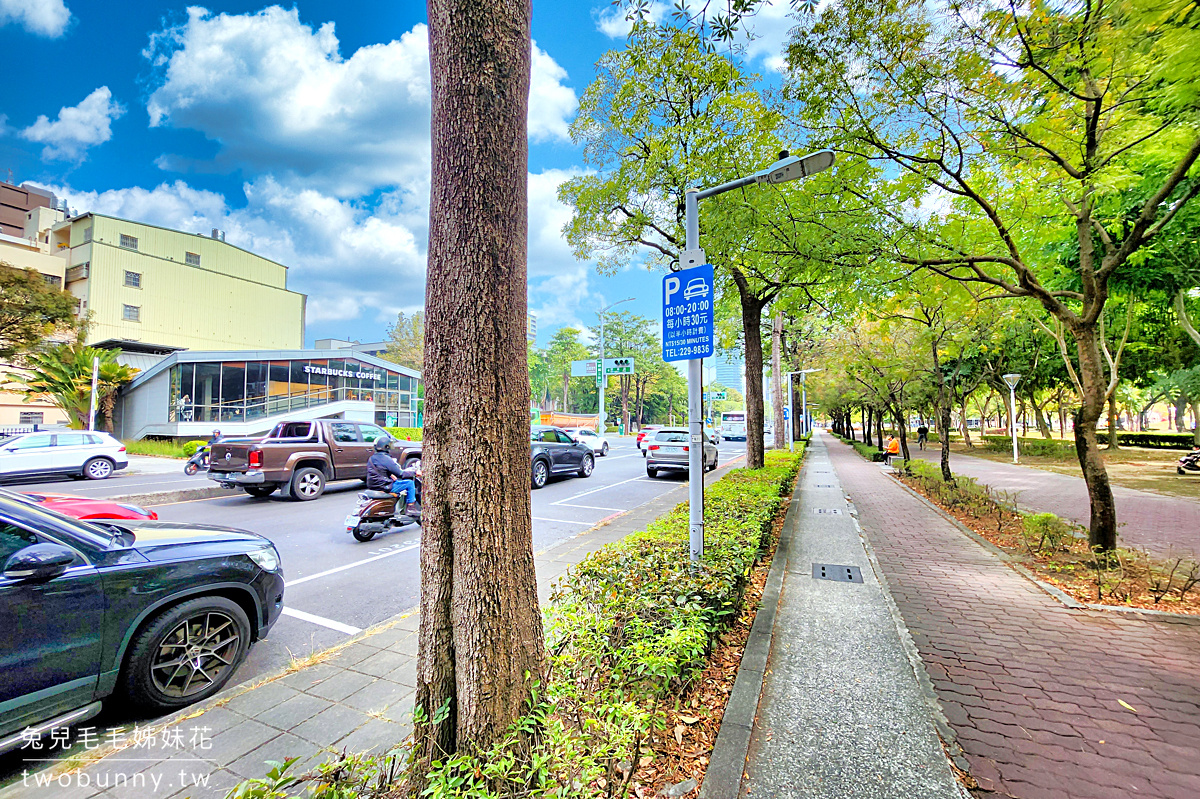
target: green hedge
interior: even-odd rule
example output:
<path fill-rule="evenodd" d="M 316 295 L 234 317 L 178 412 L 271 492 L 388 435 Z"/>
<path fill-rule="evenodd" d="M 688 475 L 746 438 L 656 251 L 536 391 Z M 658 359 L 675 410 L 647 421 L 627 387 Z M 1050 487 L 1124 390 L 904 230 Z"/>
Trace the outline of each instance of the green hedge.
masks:
<path fill-rule="evenodd" d="M 1150 448 L 1191 450 L 1194 439 L 1192 433 L 1129 432 L 1118 431 L 1118 441 L 1120 445 Z M 1098 432 L 1098 440 L 1103 444 L 1108 444 L 1108 432 Z"/>
<path fill-rule="evenodd" d="M 400 440 L 409 441 L 423 441 L 423 428 L 391 427 L 386 427 L 385 430 L 394 437 Z"/>
<path fill-rule="evenodd" d="M 173 441 L 157 439 L 143 439 L 139 440 L 132 440 L 124 442 L 128 454 L 176 458 L 186 458 L 195 452 L 187 453 L 184 445 L 177 444 Z"/>
<path fill-rule="evenodd" d="M 1169 449 L 1190 450 L 1193 445 L 1193 435 L 1188 433 L 1126 432 L 1118 431 L 1118 441 L 1123 446 L 1139 447 L 1155 449 Z M 1018 437 L 1019 451 L 1033 455 L 1054 455 L 1075 456 L 1075 447 L 1073 439 L 1066 440 L 1025 437 Z M 1011 452 L 1012 447 L 1011 438 L 1006 436 L 983 436 L 983 442 L 987 449 L 1000 452 Z M 1108 443 L 1108 431 L 1097 432 L 1098 441 L 1102 446 Z"/>
<path fill-rule="evenodd" d="M 550 602 L 543 606 L 549 681 L 539 689 L 526 716 L 515 722 L 508 737 L 486 752 L 460 753 L 434 763 L 425 797 L 470 797 L 553 796 L 559 799 L 589 799 L 612 796 L 611 787 L 621 782 L 620 763 L 637 762 L 646 734 L 663 735 L 665 708 L 674 707 L 699 673 L 719 638 L 741 611 L 750 574 L 771 539 L 774 523 L 784 510 L 804 453 L 802 444 L 795 453 L 769 450 L 763 470 L 734 470 L 706 490 L 704 516 L 706 528 L 705 557 L 696 568 L 690 564 L 687 504 L 682 504 L 641 531 L 591 554 L 554 585 Z M 385 756 L 350 756 L 318 766 L 311 799 L 390 796 L 389 757 L 409 762 L 402 746 Z M 277 769 L 265 779 L 242 783 L 232 797 L 284 797 L 285 791 L 269 792 L 291 777 Z M 519 757 L 518 737 L 537 729 L 533 752 Z"/>
<path fill-rule="evenodd" d="M 1018 438 L 1019 453 L 1036 456 L 1059 457 L 1075 457 L 1075 452 L 1074 440 L 1045 439 L 1041 438 Z M 1012 438 L 1003 436 L 983 436 L 981 440 L 984 448 L 990 451 L 1012 454 Z"/>

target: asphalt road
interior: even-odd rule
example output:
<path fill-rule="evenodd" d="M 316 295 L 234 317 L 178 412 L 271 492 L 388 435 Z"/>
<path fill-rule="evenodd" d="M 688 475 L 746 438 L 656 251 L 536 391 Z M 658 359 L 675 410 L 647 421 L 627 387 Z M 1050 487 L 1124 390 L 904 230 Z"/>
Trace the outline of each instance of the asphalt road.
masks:
<path fill-rule="evenodd" d="M 321 498 L 303 504 L 276 495 L 260 500 L 236 491 L 220 497 L 153 506 L 161 519 L 248 529 L 270 538 L 279 550 L 286 581 L 284 614 L 266 640 L 257 642 L 229 685 L 280 670 L 291 662 L 340 643 L 358 631 L 417 607 L 419 595 L 419 527 L 410 526 L 362 543 L 344 531 L 343 518 L 354 509 L 361 482 L 332 483 Z M 531 493 L 534 551 L 543 551 L 607 518 L 638 506 L 687 481 L 684 474 L 663 473 L 657 480 L 646 477 L 643 458 L 631 439 L 616 439 L 608 456 L 599 458 L 590 479 L 554 477 L 547 486 Z M 205 477 L 187 477 L 181 473 L 131 474 L 96 482 L 49 482 L 8 485 L 15 490 L 47 490 L 95 497 L 169 490 L 207 484 Z M 102 728 L 148 722 L 122 713 L 119 702 L 111 702 L 102 715 L 88 724 Z M 0 786 L 18 777 L 26 765 L 19 752 L 0 758 Z M 721 466 L 745 453 L 745 442 L 723 442 L 719 448 Z"/>

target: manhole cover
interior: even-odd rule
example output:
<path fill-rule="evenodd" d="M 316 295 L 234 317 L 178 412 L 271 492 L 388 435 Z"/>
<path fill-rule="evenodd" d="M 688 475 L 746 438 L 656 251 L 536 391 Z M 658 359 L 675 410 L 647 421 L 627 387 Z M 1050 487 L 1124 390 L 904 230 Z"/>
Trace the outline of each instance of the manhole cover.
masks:
<path fill-rule="evenodd" d="M 812 578 L 843 582 L 862 583 L 863 579 L 859 567 L 843 565 L 817 564 L 813 563 Z"/>
<path fill-rule="evenodd" d="M 818 488 L 833 488 L 836 487 L 832 484 L 816 484 L 815 487 Z"/>
<path fill-rule="evenodd" d="M 841 515 L 841 509 L 837 508 L 813 508 L 814 513 L 818 514 Z"/>

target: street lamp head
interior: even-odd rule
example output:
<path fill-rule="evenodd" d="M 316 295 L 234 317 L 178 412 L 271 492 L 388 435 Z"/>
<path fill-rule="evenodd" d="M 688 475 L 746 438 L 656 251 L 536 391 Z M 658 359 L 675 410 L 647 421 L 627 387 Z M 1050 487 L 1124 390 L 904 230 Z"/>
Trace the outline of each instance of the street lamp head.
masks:
<path fill-rule="evenodd" d="M 794 180 L 805 178 L 828 169 L 834 164 L 835 154 L 829 150 L 823 150 L 802 157 L 794 156 L 784 156 L 785 150 L 781 155 L 780 159 L 754 176 L 758 183 L 778 184 Z"/>
<path fill-rule="evenodd" d="M 1003 379 L 1010 390 L 1014 390 L 1021 379 L 1022 375 L 1017 373 L 1009 373 L 1003 375 Z"/>

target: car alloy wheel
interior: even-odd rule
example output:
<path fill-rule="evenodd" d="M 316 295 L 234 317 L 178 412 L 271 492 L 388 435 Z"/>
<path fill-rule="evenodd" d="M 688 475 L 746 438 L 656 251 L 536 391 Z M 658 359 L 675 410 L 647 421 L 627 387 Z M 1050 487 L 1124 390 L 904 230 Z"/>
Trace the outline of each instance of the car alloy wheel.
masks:
<path fill-rule="evenodd" d="M 602 446 L 601 452 L 601 456 L 607 456 L 609 450 L 609 446 L 606 441 Z"/>
<path fill-rule="evenodd" d="M 593 455 L 589 454 L 585 455 L 579 471 L 579 476 L 586 478 L 590 476 L 594 467 L 594 460 Z"/>
<path fill-rule="evenodd" d="M 312 467 L 306 467 L 301 469 L 294 474 L 291 489 L 292 496 L 299 501 L 307 501 L 315 499 L 323 493 L 325 482 L 324 476 L 320 470 Z"/>
<path fill-rule="evenodd" d="M 537 489 L 544 487 L 548 480 L 549 474 L 548 468 L 545 462 L 541 460 L 534 461 L 532 469 L 532 488 Z"/>
<path fill-rule="evenodd" d="M 106 479 L 111 476 L 114 470 L 114 464 L 106 458 L 93 458 L 84 465 L 83 472 L 88 479 L 97 480 Z"/>
<path fill-rule="evenodd" d="M 203 692 L 224 679 L 225 672 L 235 667 L 242 644 L 239 626 L 231 616 L 222 612 L 209 610 L 182 620 L 161 639 L 149 668 L 151 681 L 156 689 L 166 696 L 179 699 L 185 699 Z"/>

